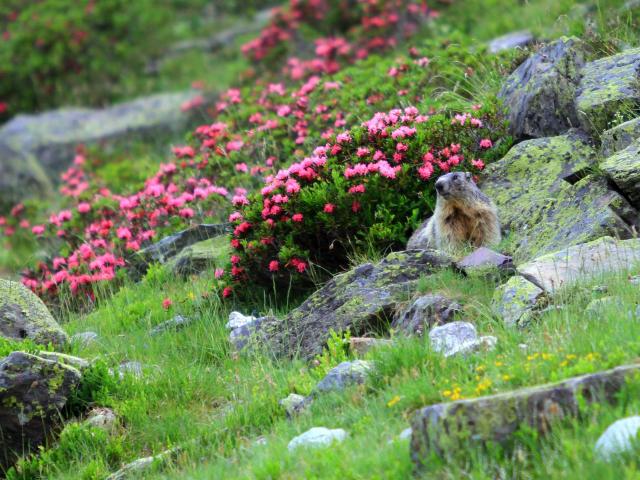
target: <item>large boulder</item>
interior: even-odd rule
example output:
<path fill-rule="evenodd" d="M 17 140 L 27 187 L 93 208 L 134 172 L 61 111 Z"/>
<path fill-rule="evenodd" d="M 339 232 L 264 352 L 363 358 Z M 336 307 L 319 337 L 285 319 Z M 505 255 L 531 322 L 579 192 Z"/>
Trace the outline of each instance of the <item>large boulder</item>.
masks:
<path fill-rule="evenodd" d="M 640 140 L 636 140 L 626 148 L 605 159 L 601 164 L 602 170 L 608 175 L 618 188 L 629 200 L 635 208 L 640 208 Z"/>
<path fill-rule="evenodd" d="M 640 74 L 640 47 L 624 51 L 616 55 L 599 59 L 588 63 L 583 68 L 575 102 L 582 128 L 591 132 L 600 132 L 606 129 L 609 123 L 617 112 L 627 109 L 632 110 L 636 109 L 640 103 L 640 90 L 636 87 Z"/>
<path fill-rule="evenodd" d="M 352 336 L 359 336 L 386 325 L 397 305 L 406 302 L 420 277 L 451 266 L 453 261 L 443 253 L 431 250 L 410 250 L 390 254 L 377 264 L 368 263 L 359 266 L 348 272 L 335 276 L 322 288 L 313 294 L 300 306 L 283 319 L 269 319 L 260 325 L 259 332 L 265 345 L 277 356 L 293 356 L 298 355 L 308 360 L 321 353 L 324 345 L 329 338 L 331 330 L 338 332 L 350 330 Z"/>
<path fill-rule="evenodd" d="M 68 341 L 68 337 L 55 320 L 40 298 L 20 283 L 7 280 L 0 279 L 0 336 L 16 340 L 28 338 L 38 343 L 46 345 L 50 343 L 57 347 L 65 345 Z"/>
<path fill-rule="evenodd" d="M 77 146 L 94 144 L 109 145 L 141 137 L 153 139 L 173 133 L 183 133 L 192 119 L 192 114 L 181 110 L 181 104 L 194 99 L 199 94 L 194 91 L 177 93 L 160 94 L 131 101 L 103 109 L 67 108 L 34 115 L 18 115 L 0 129 L 0 173 L 8 172 L 11 176 L 0 175 L 0 187 L 6 181 L 8 189 L 0 188 L 0 204 L 5 198 L 22 197 L 30 190 L 34 193 L 43 194 L 38 188 L 42 186 L 50 189 L 51 183 L 56 183 L 58 174 L 65 170 L 72 162 Z M 20 158 L 16 157 L 15 152 L 20 152 Z"/>
<path fill-rule="evenodd" d="M 544 291 L 539 287 L 521 276 L 517 275 L 510 278 L 507 282 L 496 289 L 492 301 L 492 307 L 496 314 L 509 326 L 518 325 L 525 323 L 533 310 L 540 306 L 545 296 Z"/>
<path fill-rule="evenodd" d="M 184 276 L 195 274 L 225 266 L 229 256 L 229 238 L 225 235 L 220 235 L 213 238 L 201 241 L 186 247 L 168 262 L 173 272 L 179 275 Z"/>
<path fill-rule="evenodd" d="M 78 385 L 82 377 L 78 370 L 64 363 L 45 359 L 22 352 L 14 352 L 0 361 L 0 444 L 0 470 L 6 469 L 22 454 L 32 451 L 44 443 L 59 428 L 60 412 L 67 402 L 69 396 Z"/>
<path fill-rule="evenodd" d="M 462 308 L 459 304 L 441 295 L 435 294 L 428 294 L 418 298 L 414 301 L 406 308 L 398 312 L 394 317 L 392 324 L 392 328 L 400 333 L 407 335 L 414 335 L 421 336 L 433 326 L 451 322 L 456 314 L 461 312 Z"/>
<path fill-rule="evenodd" d="M 502 160 L 487 166 L 481 185 L 486 194 L 495 202 L 503 229 L 510 233 L 515 244 L 514 258 L 521 262 L 545 253 L 556 251 L 567 246 L 585 242 L 609 235 L 629 238 L 633 236 L 634 228 L 640 227 L 640 218 L 637 212 L 622 195 L 611 189 L 605 180 L 588 172 L 598 166 L 598 155 L 587 139 L 577 131 L 571 131 L 564 135 L 525 141 L 513 147 Z"/>
<path fill-rule="evenodd" d="M 527 30 L 512 32 L 494 39 L 489 42 L 489 51 L 492 53 L 496 53 L 505 50 L 526 47 L 534 42 L 534 37 L 532 33 Z"/>
<path fill-rule="evenodd" d="M 415 413 L 411 423 L 412 430 L 411 457 L 418 468 L 423 466 L 431 451 L 442 453 L 457 448 L 468 448 L 469 441 L 482 442 L 505 442 L 521 427 L 525 426 L 543 434 L 549 431 L 554 421 L 568 416 L 572 417 L 579 414 L 581 406 L 593 402 L 614 402 L 620 389 L 625 385 L 627 380 L 636 376 L 640 370 L 640 365 L 628 365 L 605 371 L 572 378 L 556 383 L 522 389 L 489 396 L 432 405 L 419 410 Z"/>
<path fill-rule="evenodd" d="M 499 94 L 507 107 L 511 133 L 518 138 L 542 137 L 558 134 L 578 125 L 578 116 L 575 109 L 574 100 L 580 75 L 580 68 L 584 65 L 585 51 L 584 43 L 575 38 L 562 38 L 545 46 L 525 61 L 508 77 Z"/>
<path fill-rule="evenodd" d="M 553 292 L 565 286 L 581 281 L 597 278 L 603 274 L 619 271 L 624 272 L 632 268 L 640 262 L 640 239 L 617 240 L 610 237 L 604 237 L 594 241 L 569 247 L 556 252 L 544 255 L 518 267 L 518 272 L 534 284 L 548 292 Z"/>

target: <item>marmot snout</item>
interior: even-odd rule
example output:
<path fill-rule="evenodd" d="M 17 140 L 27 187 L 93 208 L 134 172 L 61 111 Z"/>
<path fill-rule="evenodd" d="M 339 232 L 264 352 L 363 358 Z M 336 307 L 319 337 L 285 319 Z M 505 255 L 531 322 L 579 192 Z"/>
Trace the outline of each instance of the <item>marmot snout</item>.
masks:
<path fill-rule="evenodd" d="M 438 178 L 435 184 L 437 199 L 435 211 L 428 223 L 424 233 L 429 247 L 444 250 L 455 250 L 468 243 L 476 247 L 495 244 L 501 240 L 500 228 L 496 208 L 492 201 L 484 194 L 480 190 L 474 182 L 471 174 L 467 172 L 455 172 L 446 174 Z"/>

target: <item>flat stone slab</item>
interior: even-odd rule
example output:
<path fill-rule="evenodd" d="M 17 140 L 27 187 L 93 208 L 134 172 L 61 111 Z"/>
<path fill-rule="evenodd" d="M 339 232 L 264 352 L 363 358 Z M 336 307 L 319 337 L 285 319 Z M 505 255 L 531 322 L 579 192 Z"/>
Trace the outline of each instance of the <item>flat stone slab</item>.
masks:
<path fill-rule="evenodd" d="M 397 305 L 407 301 L 416 287 L 416 283 L 420 277 L 453 266 L 452 259 L 443 253 L 432 250 L 409 250 L 392 253 L 376 264 L 367 263 L 359 266 L 348 272 L 333 277 L 324 287 L 314 293 L 300 306 L 283 319 L 269 319 L 260 325 L 257 332 L 263 345 L 276 356 L 292 356 L 299 355 L 305 359 L 310 359 L 321 353 L 332 331 L 339 332 L 350 330 L 352 335 L 359 336 L 369 332 L 377 326 L 391 318 Z"/>
<path fill-rule="evenodd" d="M 640 263 L 640 239 L 632 239 L 620 241 L 610 237 L 604 237 L 595 241 L 570 247 L 557 252 L 545 255 L 518 267 L 518 273 L 547 292 L 554 292 L 560 288 L 579 281 L 592 279 L 609 272 L 626 271 Z"/>
<path fill-rule="evenodd" d="M 476 271 L 492 268 L 504 271 L 509 271 L 514 269 L 513 258 L 494 251 L 486 247 L 480 247 L 456 263 L 457 267 L 467 273 L 471 273 L 475 270 Z"/>
<path fill-rule="evenodd" d="M 598 132 L 605 130 L 611 120 L 617 112 L 625 109 L 625 107 L 633 108 L 637 107 L 640 100 L 640 91 L 637 84 L 640 73 L 640 47 L 624 51 L 619 54 L 589 62 L 583 67 L 575 101 L 581 126 L 587 131 Z"/>
<path fill-rule="evenodd" d="M 516 390 L 495 395 L 432 405 L 418 410 L 412 418 L 411 458 L 415 465 L 420 469 L 433 451 L 440 453 L 453 448 L 465 448 L 471 441 L 480 442 L 505 442 L 523 425 L 545 435 L 550 430 L 554 421 L 567 417 L 577 417 L 582 403 L 601 402 L 612 403 L 616 401 L 616 395 L 623 386 L 640 371 L 640 365 L 628 365 L 609 370 L 568 379 L 560 382 Z"/>

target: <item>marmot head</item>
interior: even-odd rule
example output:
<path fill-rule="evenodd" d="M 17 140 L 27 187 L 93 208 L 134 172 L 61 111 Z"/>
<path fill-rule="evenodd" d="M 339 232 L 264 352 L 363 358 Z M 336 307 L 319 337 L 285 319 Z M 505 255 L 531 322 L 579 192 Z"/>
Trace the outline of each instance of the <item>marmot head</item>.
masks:
<path fill-rule="evenodd" d="M 471 173 L 467 172 L 453 172 L 440 176 L 436 181 L 435 186 L 438 196 L 447 199 L 459 199 L 472 198 L 477 195 L 477 187 L 474 182 Z"/>

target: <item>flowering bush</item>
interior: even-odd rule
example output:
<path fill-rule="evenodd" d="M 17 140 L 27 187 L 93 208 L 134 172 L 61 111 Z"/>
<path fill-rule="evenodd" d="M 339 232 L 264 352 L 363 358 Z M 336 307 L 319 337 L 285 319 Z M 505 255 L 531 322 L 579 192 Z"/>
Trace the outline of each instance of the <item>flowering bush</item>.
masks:
<path fill-rule="evenodd" d="M 503 149 L 493 148 L 493 140 L 505 135 L 505 125 L 497 114 L 489 108 L 477 106 L 475 111 L 456 115 L 452 118 L 441 114 L 432 116 L 422 115 L 414 106 L 377 114 L 362 125 L 340 133 L 315 149 L 311 155 L 268 177 L 260 193 L 252 196 L 228 219 L 236 224 L 231 243 L 235 251 L 231 258 L 231 268 L 224 278 L 226 282 L 225 295 L 230 295 L 236 286 L 245 282 L 291 284 L 298 288 L 309 285 L 311 266 L 316 265 L 321 272 L 334 272 L 346 266 L 350 252 L 373 247 L 377 249 L 401 247 L 426 213 L 433 208 L 435 200 L 433 183 L 440 173 L 456 170 L 481 171 L 485 164 L 503 153 Z"/>
<path fill-rule="evenodd" d="M 141 66 L 153 44 L 153 33 L 161 22 L 163 15 L 150 0 L 138 0 L 134 2 L 119 0 L 3 0 L 0 4 L 0 118 L 22 111 L 53 106 L 63 97 L 75 100 L 79 90 L 84 89 L 87 96 L 97 102 L 109 99 L 109 91 L 114 80 L 120 77 L 125 69 Z"/>
<path fill-rule="evenodd" d="M 248 58 L 269 69 L 285 61 L 284 72 L 293 79 L 301 79 L 313 74 L 337 72 L 342 65 L 397 45 L 398 40 L 412 36 L 421 22 L 435 14 L 423 0 L 393 0 L 389 1 L 363 0 L 352 2 L 340 0 L 291 0 L 288 9 L 277 9 L 270 24 L 261 32 L 260 36 L 243 46 L 243 51 Z M 304 40 L 313 40 L 313 53 L 306 52 L 308 43 Z"/>

